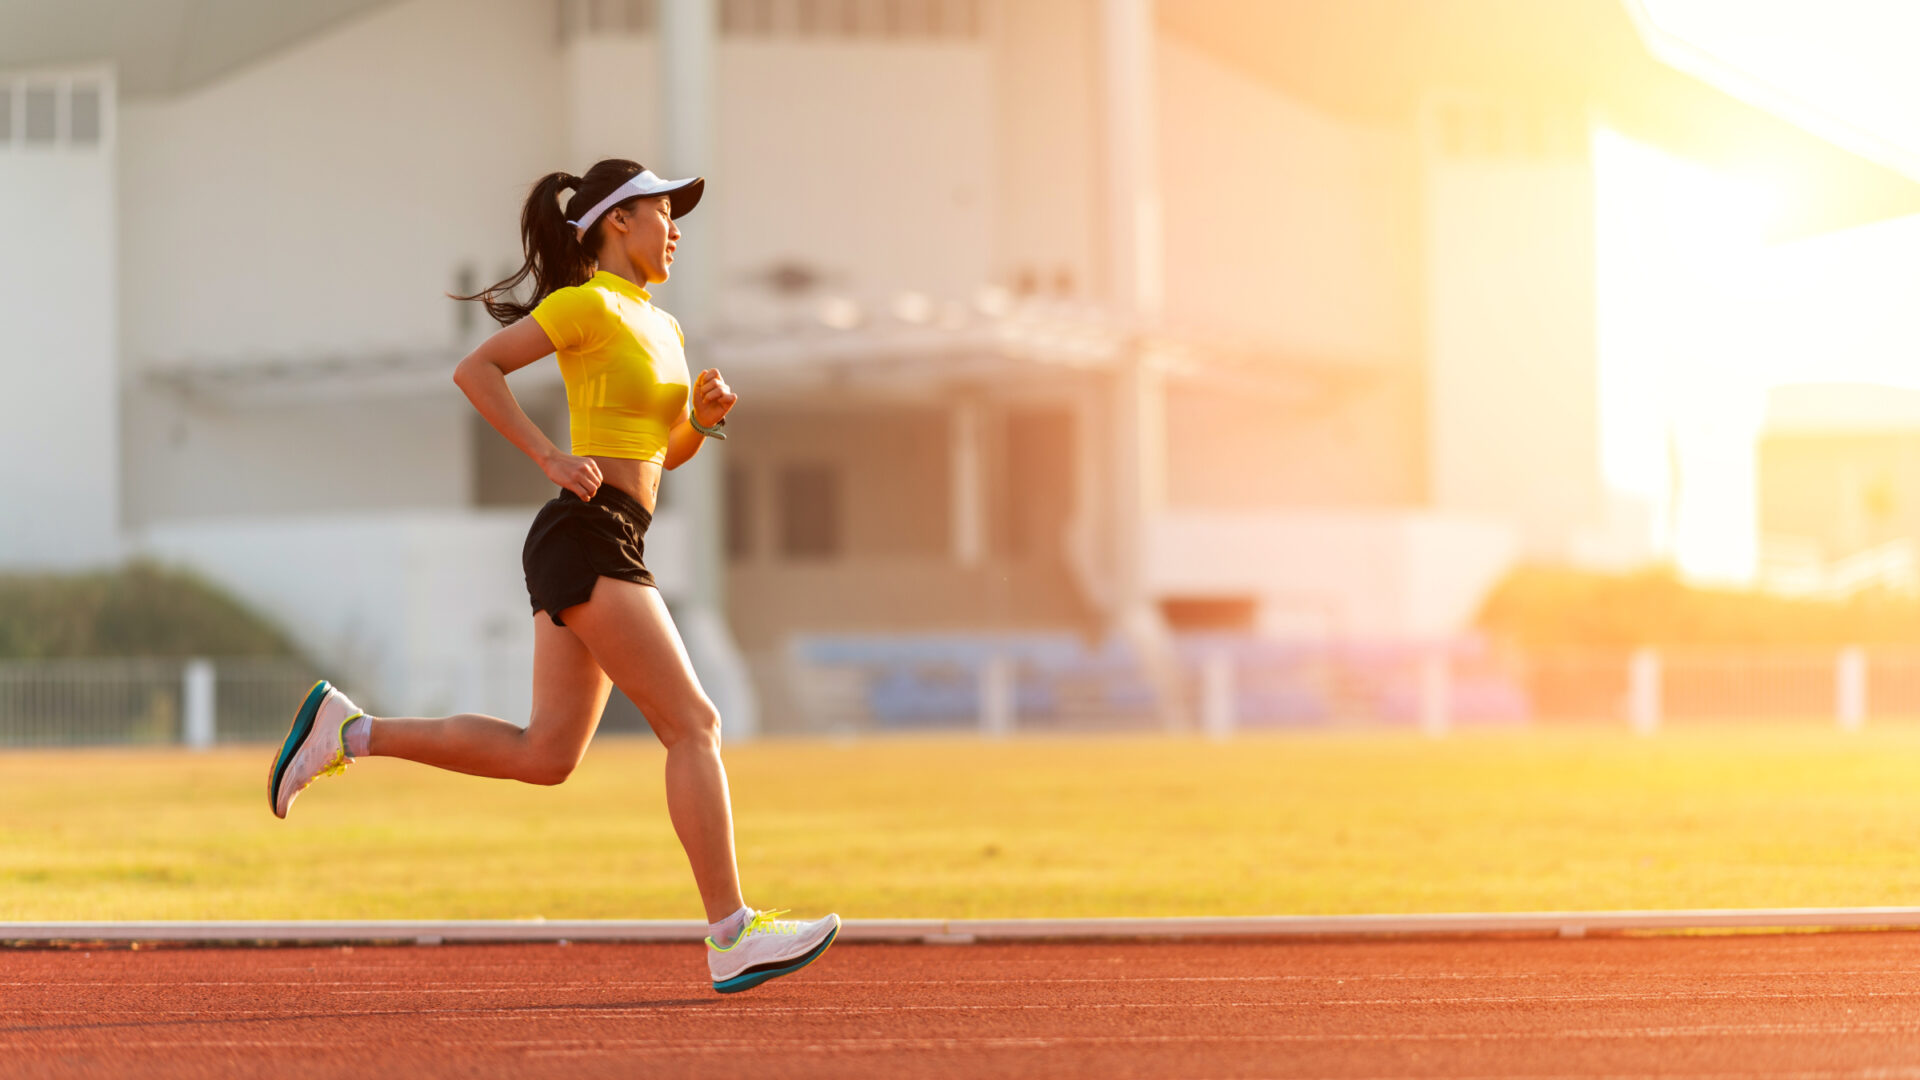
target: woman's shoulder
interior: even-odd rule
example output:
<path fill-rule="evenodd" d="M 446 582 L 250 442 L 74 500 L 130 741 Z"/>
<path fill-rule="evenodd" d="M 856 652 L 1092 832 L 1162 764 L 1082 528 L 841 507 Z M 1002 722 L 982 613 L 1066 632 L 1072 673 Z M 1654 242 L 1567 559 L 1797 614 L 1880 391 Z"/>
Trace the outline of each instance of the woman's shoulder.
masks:
<path fill-rule="evenodd" d="M 547 332 L 556 349 L 573 350 L 590 347 L 606 337 L 610 320 L 618 318 L 610 296 L 589 282 L 579 285 L 565 286 L 548 293 L 532 310 L 531 315 Z"/>
<path fill-rule="evenodd" d="M 610 290 L 603 287 L 590 278 L 584 283 L 559 287 L 549 292 L 542 302 L 552 301 L 561 304 L 594 303 L 604 305 L 611 296 Z"/>
<path fill-rule="evenodd" d="M 535 309 L 536 313 L 542 310 L 557 314 L 563 313 L 572 318 L 579 318 L 610 314 L 614 311 L 613 297 L 608 290 L 596 286 L 590 281 L 582 284 L 566 286 L 555 289 L 543 297 Z"/>

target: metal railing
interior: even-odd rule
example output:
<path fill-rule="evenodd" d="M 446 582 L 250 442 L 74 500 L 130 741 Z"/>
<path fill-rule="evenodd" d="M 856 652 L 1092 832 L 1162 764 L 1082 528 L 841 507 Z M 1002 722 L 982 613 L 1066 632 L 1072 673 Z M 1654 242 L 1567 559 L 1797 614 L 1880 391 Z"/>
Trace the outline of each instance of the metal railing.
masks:
<path fill-rule="evenodd" d="M 1246 731 L 1311 728 L 1413 728 L 1438 737 L 1461 727 L 1600 723 L 1650 733 L 1670 724 L 1796 721 L 1856 730 L 1875 720 L 1920 718 L 1920 649 L 1707 649 L 1514 652 L 1467 641 L 1418 645 L 1316 646 L 1217 635 L 1178 642 L 1179 691 L 1200 732 L 1222 738 Z M 773 728 L 791 733 L 973 728 L 990 737 L 1026 732 L 1159 730 L 1155 688 L 1128 649 L 1111 644 L 1089 646 L 1070 636 L 818 638 L 799 643 L 786 655 L 780 685 L 797 715 Z M 218 660 L 109 659 L 0 661 L 0 746 L 183 745 L 277 740 L 317 673 L 299 660 L 245 658 Z"/>
<path fill-rule="evenodd" d="M 1437 735 L 1462 727 L 1602 723 L 1649 733 L 1669 724 L 1811 721 L 1855 731 L 1872 718 L 1920 718 L 1920 649 L 1796 648 L 1629 649 L 1524 652 L 1490 648 L 1475 640 L 1418 644 L 1302 645 L 1231 636 L 1193 637 L 1176 645 L 1183 704 L 1201 732 L 1222 737 L 1246 730 L 1332 727 L 1413 728 Z M 1139 663 L 1123 648 L 1048 636 L 952 637 L 822 637 L 797 642 L 788 657 L 782 684 L 798 715 L 784 727 L 795 732 L 975 727 L 988 736 L 1024 731 L 1156 729 L 1154 692 Z"/>
<path fill-rule="evenodd" d="M 237 658 L 220 660 L 129 659 L 0 660 L 0 747 L 173 744 L 204 748 L 218 741 L 258 741 L 279 738 L 286 730 L 291 713 L 318 676 L 301 660 Z"/>

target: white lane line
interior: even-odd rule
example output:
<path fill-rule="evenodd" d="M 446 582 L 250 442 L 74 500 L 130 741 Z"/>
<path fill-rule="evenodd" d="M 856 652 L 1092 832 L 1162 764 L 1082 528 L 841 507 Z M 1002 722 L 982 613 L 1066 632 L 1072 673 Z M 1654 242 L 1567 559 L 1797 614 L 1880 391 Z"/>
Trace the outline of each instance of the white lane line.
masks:
<path fill-rule="evenodd" d="M 1490 973 L 1399 973 L 1327 975 L 1288 974 L 1280 975 L 1061 977 L 957 978 L 929 979 L 849 979 L 817 978 L 807 980 L 815 985 L 940 985 L 1194 983 L 1301 982 L 1404 982 L 1490 980 L 1544 980 L 1617 979 L 1621 977 L 1617 970 L 1584 972 L 1563 970 L 1554 972 Z M 1883 976 L 1912 977 L 1912 969 L 1883 969 L 1852 971 L 1802 970 L 1744 972 L 1632 972 L 1633 979 L 1796 978 L 1827 977 L 1856 978 Z"/>
<path fill-rule="evenodd" d="M 1920 1034 L 1920 1020 L 1871 1022 L 1783 1024 L 1737 1024 L 1478 1032 L 1279 1033 L 1050 1036 L 1020 1037 L 1012 1042 L 1044 1042 L 1050 1045 L 1115 1045 L 1205 1042 L 1238 1042 L 1260 1044 L 1438 1042 L 1490 1042 L 1665 1039 L 1773 1036 L 1879 1036 L 1891 1034 Z M 1003 1041 L 999 1036 L 972 1037 L 834 1038 L 795 1038 L 783 1040 L 763 1037 L 672 1042 L 634 1038 L 593 1038 L 514 1040 L 487 1040 L 489 1045 L 500 1047 L 566 1045 L 598 1045 L 643 1048 L 700 1049 L 731 1052 L 824 1045 L 856 1049 L 864 1047 L 910 1049 L 925 1046 L 971 1046 Z"/>
<path fill-rule="evenodd" d="M 1920 1080 L 1920 1066 L 1889 1066 L 1817 1071 L 1747 1071 L 1732 1073 L 1665 1072 L 1653 1073 L 1502 1074 L 1471 1076 L 1448 1075 L 1447 1080 Z M 1298 1080 L 1292 1077 L 1193 1077 L 1188 1080 Z M 1408 1080 L 1407 1073 L 1388 1076 L 1354 1077 L 1345 1080 Z"/>
<path fill-rule="evenodd" d="M 698 988 L 706 985 L 693 979 L 676 982 L 640 983 L 609 983 L 562 986 L 543 984 L 530 984 L 522 986 L 474 988 L 470 987 L 454 988 L 335 989 L 329 992 L 336 995 L 370 995 L 389 994 L 412 995 L 435 994 L 471 994 L 614 990 L 619 989 L 649 989 Z"/>
<path fill-rule="evenodd" d="M 981 1012 L 1037 1010 L 1182 1009 L 1242 1008 L 1284 1010 L 1338 1007 L 1366 1008 L 1424 1006 L 1604 1004 L 1655 1000 L 1679 1003 L 1763 1000 L 1792 1001 L 1902 999 L 1920 998 L 1920 990 L 1858 990 L 1809 992 L 1757 992 L 1732 990 L 1687 992 L 1513 995 L 1236 1001 L 979 1003 L 911 1003 L 880 1005 L 843 1004 L 810 1006 L 755 1004 L 755 1015 L 864 1014 L 958 1011 Z M 538 1019 L 550 1016 L 618 1016 L 684 1011 L 688 1006 L 582 1002 L 559 1004 L 404 1009 L 398 1011 L 453 1020 L 475 1017 Z M 136 1017 L 158 1015 L 236 1015 L 295 1021 L 307 1018 L 259 1008 L 239 1009 L 194 1008 L 78 1009 L 18 1005 L 0 1008 L 0 1016 L 37 1016 L 76 1015 Z M 328 1010 L 328 1016 L 389 1015 L 397 1010 Z M 335 990 L 338 995 L 377 993 L 416 995 L 421 991 L 371 991 Z M 450 989 L 433 992 L 447 994 L 518 992 L 512 991 Z M 697 991 L 705 987 L 675 984 L 680 990 Z M 716 996 L 711 1003 L 715 1008 L 729 1004 Z M 579 987 L 603 991 L 609 987 Z"/>
<path fill-rule="evenodd" d="M 905 987 L 909 986 L 1034 985 L 1198 983 L 1390 982 L 1524 980 L 1613 980 L 1621 977 L 1617 971 L 1561 971 L 1552 972 L 1420 973 L 1175 976 L 951 978 L 889 978 L 881 979 L 809 978 L 811 985 Z M 0 980 L 0 987 L 52 988 L 185 987 L 316 987 L 339 986 L 366 988 L 365 992 L 411 992 L 434 989 L 446 979 L 423 983 L 407 980 L 140 980 Z M 1912 977 L 1912 969 L 1833 970 L 1802 969 L 1779 971 L 1733 972 L 1632 972 L 1634 980 L 1675 979 L 1694 981 L 1727 979 Z M 620 981 L 568 984 L 535 982 L 499 984 L 481 990 L 520 991 L 565 989 L 662 988 L 703 985 L 697 977 L 682 980 Z M 461 980 L 458 988 L 471 989 L 471 981 Z M 1916 1068 L 1915 1080 L 1920 1080 L 1920 1068 Z"/>
<path fill-rule="evenodd" d="M 208 1040 L 156 1041 L 125 1041 L 116 1039 L 109 1043 L 76 1041 L 58 1042 L 27 1042 L 16 1046 L 0 1042 L 0 1052 L 11 1051 L 37 1053 L 53 1050 L 108 1050 L 116 1052 L 126 1049 L 157 1049 L 161 1050 L 223 1048 L 291 1048 L 336 1051 L 341 1047 L 339 1041 L 263 1040 Z"/>
<path fill-rule="evenodd" d="M 1767 993 L 1718 992 L 1680 996 L 1668 994 L 1620 994 L 1251 1001 L 977 1003 L 940 1003 L 873 1005 L 754 1005 L 753 1015 L 880 1015 L 896 1013 L 1142 1010 L 1264 1009 L 1277 1011 L 1322 1008 L 1491 1005 L 1550 1006 L 1572 1003 L 1595 1004 L 1656 1000 L 1683 1003 L 1741 1000 L 1813 1001 L 1818 1000 L 1907 999 L 1920 997 L 1920 991 L 1856 991 L 1823 993 Z M 689 1006 L 582 1002 L 569 1004 L 452 1008 L 388 1009 L 326 1009 L 327 1018 L 403 1014 L 450 1022 L 484 1019 L 621 1018 L 640 1015 L 684 1014 Z M 70 1015 L 136 1018 L 173 1015 L 217 1015 L 299 1023 L 314 1017 L 259 1009 L 70 1009 L 29 1007 L 0 1008 L 0 1016 L 37 1018 Z M 712 1008 L 726 1007 L 729 1003 L 717 997 L 710 1002 Z"/>
<path fill-rule="evenodd" d="M 1278 939 L 1311 937 L 1402 937 L 1413 935 L 1481 937 L 1511 933 L 1582 934 L 1598 931 L 1741 929 L 1760 931 L 1794 929 L 1920 929 L 1920 907 L 1886 907 L 1486 913 L 1453 913 L 1297 916 L 1001 919 L 847 919 L 841 940 L 975 942 L 1208 938 Z M 371 941 L 473 942 L 642 941 L 698 943 L 705 934 L 705 924 L 686 920 L 390 920 L 180 921 L 0 922 L 0 941 L 184 941 L 317 943 Z"/>
<path fill-rule="evenodd" d="M 45 980 L 39 981 L 0 982 L 1 987 L 93 989 L 124 987 L 286 987 L 307 988 L 341 986 L 366 987 L 373 982 L 388 982 L 384 980 L 341 980 L 177 981 L 155 980 L 133 981 L 105 980 L 64 982 Z M 502 984 L 491 989 L 514 991 L 566 989 L 640 988 L 699 985 L 699 980 L 690 978 L 683 980 L 604 982 L 568 984 L 538 983 Z M 420 984 L 409 981 L 393 980 L 388 983 L 394 990 L 370 990 L 366 992 L 411 992 L 434 989 L 432 984 Z"/>
<path fill-rule="evenodd" d="M 1907 999 L 1920 997 L 1920 991 L 1904 992 L 1842 992 L 1818 994 L 1771 994 L 1721 993 L 1678 997 L 1666 994 L 1577 995 L 1450 998 L 1245 1001 L 1140 1002 L 955 1003 L 811 1006 L 755 1005 L 752 1015 L 833 1015 L 944 1012 L 1052 1011 L 1150 1009 L 1248 1009 L 1291 1010 L 1334 1007 L 1379 1008 L 1383 1007 L 1489 1005 L 1514 1006 L 1663 1001 L 1679 1004 L 1733 1000 L 1810 1001 L 1814 1000 Z M 502 1019 L 542 1019 L 551 1015 L 568 1016 L 670 1013 L 684 1011 L 685 1006 L 631 1005 L 581 1003 L 577 1005 L 515 1007 L 498 1012 L 478 1008 L 470 1010 L 438 1009 L 436 1013 L 468 1013 Z"/>
<path fill-rule="evenodd" d="M 1503 1043 L 1806 1036 L 1830 1038 L 1920 1034 L 1920 1021 L 1871 1023 L 1747 1024 L 1582 1029 L 1517 1032 L 1447 1032 L 1190 1034 L 1087 1036 L 848 1038 L 650 1040 L 633 1038 L 505 1039 L 464 1038 L 441 1045 L 471 1049 L 675 1054 L 838 1053 L 867 1051 L 1091 1048 L 1103 1046 L 1139 1046 L 1205 1044 L 1280 1045 L 1398 1043 Z M 115 1038 L 112 1049 L 176 1049 L 210 1047 L 338 1047 L 338 1043 L 289 1040 L 182 1039 L 131 1041 Z M 101 1042 L 32 1040 L 0 1043 L 0 1050 L 39 1053 L 52 1049 L 103 1049 Z M 1877 1075 L 1869 1071 L 1854 1076 Z"/>

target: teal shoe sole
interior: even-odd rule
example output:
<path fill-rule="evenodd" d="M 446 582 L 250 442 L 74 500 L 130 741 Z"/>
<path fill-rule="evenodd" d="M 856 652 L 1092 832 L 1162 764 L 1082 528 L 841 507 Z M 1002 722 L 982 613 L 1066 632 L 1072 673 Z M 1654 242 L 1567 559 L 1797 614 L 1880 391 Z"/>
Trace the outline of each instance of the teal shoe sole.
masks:
<path fill-rule="evenodd" d="M 327 680 L 320 680 L 311 689 L 294 718 L 288 734 L 270 771 L 268 791 L 269 807 L 279 817 L 277 795 L 280 783 L 294 755 L 312 729 L 320 706 L 331 688 Z"/>
<path fill-rule="evenodd" d="M 811 963 L 824 953 L 837 937 L 840 927 L 836 926 L 821 943 L 804 955 L 791 961 L 747 972 L 713 984 L 715 991 L 721 993 L 732 993 L 746 990 L 772 979 L 795 972 Z"/>

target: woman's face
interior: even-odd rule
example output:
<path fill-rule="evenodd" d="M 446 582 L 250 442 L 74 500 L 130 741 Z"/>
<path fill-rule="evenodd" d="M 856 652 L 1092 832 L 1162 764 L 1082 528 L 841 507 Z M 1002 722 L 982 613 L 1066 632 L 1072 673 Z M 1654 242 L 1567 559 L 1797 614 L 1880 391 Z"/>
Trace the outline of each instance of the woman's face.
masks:
<path fill-rule="evenodd" d="M 680 233 L 671 216 L 670 195 L 639 200 L 625 210 L 617 211 L 611 216 L 616 227 L 615 234 L 634 268 L 643 275 L 648 284 L 658 284 L 668 279 Z"/>

